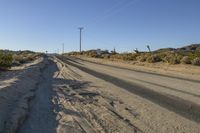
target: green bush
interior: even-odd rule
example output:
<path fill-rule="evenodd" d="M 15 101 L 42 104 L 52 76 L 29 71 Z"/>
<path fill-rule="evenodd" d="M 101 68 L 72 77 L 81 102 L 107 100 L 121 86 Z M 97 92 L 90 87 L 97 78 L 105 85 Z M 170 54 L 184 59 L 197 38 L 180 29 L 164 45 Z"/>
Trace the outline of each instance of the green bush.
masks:
<path fill-rule="evenodd" d="M 12 54 L 9 54 L 1 52 L 0 55 L 0 67 L 3 68 L 10 68 L 12 65 L 13 59 Z"/>
<path fill-rule="evenodd" d="M 179 61 L 183 64 L 191 64 L 191 61 L 189 57 L 187 56 L 185 56 Z"/>
<path fill-rule="evenodd" d="M 192 61 L 193 66 L 194 65 L 196 65 L 200 66 L 200 58 L 198 57 L 196 58 Z"/>

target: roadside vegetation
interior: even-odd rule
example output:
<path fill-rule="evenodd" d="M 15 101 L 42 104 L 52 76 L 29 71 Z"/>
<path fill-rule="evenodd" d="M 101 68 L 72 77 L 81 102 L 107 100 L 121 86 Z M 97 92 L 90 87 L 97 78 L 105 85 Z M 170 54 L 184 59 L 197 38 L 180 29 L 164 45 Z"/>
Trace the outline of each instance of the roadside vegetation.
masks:
<path fill-rule="evenodd" d="M 132 53 L 117 53 L 112 51 L 110 52 L 104 52 L 99 54 L 99 52 L 97 52 L 94 50 L 79 52 L 75 52 L 67 53 L 67 55 L 78 56 L 85 56 L 90 57 L 107 59 L 112 60 L 134 61 L 137 62 L 144 62 L 153 63 L 162 62 L 170 64 L 190 64 L 200 66 L 200 44 L 193 44 L 188 46 L 176 49 L 171 48 L 161 49 L 155 51 L 143 52 L 139 52 L 138 50 Z"/>
<path fill-rule="evenodd" d="M 19 66 L 23 64 L 34 60 L 40 57 L 41 55 L 41 53 L 37 53 L 30 51 L 16 51 L 18 52 L 5 50 L 0 50 L 0 69 L 8 69 L 12 67 L 13 66 Z"/>
<path fill-rule="evenodd" d="M 12 54 L 8 53 L 0 52 L 0 68 L 10 68 L 12 65 L 13 59 Z"/>

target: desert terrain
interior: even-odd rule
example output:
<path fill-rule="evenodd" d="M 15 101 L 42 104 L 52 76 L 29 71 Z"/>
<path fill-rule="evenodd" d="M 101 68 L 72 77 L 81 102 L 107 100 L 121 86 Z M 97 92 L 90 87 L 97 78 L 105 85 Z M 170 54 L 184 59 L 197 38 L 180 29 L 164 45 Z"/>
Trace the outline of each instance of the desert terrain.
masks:
<path fill-rule="evenodd" d="M 102 61 L 89 59 L 82 59 L 70 56 L 52 55 L 47 56 L 43 56 L 31 62 L 19 66 L 13 67 L 8 71 L 0 71 L 0 132 L 4 133 L 42 133 L 46 132 L 51 133 L 77 133 L 82 132 L 91 133 L 95 132 L 116 133 L 141 133 L 153 133 L 157 132 L 162 133 L 180 133 L 184 132 L 189 133 L 200 133 L 200 83 L 198 72 L 196 75 L 188 72 L 182 73 L 161 69 L 155 72 L 155 69 L 149 70 L 142 67 L 139 69 L 133 67 L 128 64 L 114 62 L 102 63 Z M 198 66 L 194 71 L 199 70 Z M 169 75 L 171 71 L 174 75 Z"/>
<path fill-rule="evenodd" d="M 200 0 L 0 0 L 0 122 L 0 133 L 200 133 L 200 31 L 199 27 L 200 21 Z"/>

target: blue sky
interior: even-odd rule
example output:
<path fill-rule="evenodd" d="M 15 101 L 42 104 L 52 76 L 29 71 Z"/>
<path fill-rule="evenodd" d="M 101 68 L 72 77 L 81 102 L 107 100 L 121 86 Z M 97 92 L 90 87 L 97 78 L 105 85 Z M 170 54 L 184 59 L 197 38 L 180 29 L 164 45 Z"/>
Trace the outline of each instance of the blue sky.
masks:
<path fill-rule="evenodd" d="M 140 50 L 146 50 L 146 44 L 150 45 L 152 49 L 157 49 L 167 47 L 179 47 L 193 43 L 200 43 L 200 0 L 0 0 L 0 49 L 23 50 L 27 49 L 31 50 L 44 52 L 45 51 L 54 52 L 59 50 L 61 53 L 62 43 L 65 43 L 65 51 L 72 51 L 79 50 L 79 34 L 78 27 L 83 25 L 83 50 L 93 49 L 98 48 L 111 50 L 115 47 L 117 51 L 131 51 L 136 48 Z"/>

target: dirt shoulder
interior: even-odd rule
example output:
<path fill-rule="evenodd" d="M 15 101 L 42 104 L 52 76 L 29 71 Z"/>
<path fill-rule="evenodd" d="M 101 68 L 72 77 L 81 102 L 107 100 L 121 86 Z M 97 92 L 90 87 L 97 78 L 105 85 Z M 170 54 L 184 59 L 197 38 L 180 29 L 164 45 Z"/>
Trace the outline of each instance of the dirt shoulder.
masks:
<path fill-rule="evenodd" d="M 130 69 L 143 72 L 149 72 L 157 74 L 161 74 L 170 76 L 179 77 L 187 79 L 197 80 L 200 81 L 200 67 L 198 66 L 186 65 L 180 64 L 176 65 L 172 65 L 164 63 L 152 63 L 140 62 L 140 63 L 132 61 L 127 61 L 111 60 L 95 58 L 85 57 L 81 57 L 79 56 L 75 58 L 78 58 L 82 60 L 83 60 L 101 64 L 108 65 L 115 67 L 118 67 Z"/>
<path fill-rule="evenodd" d="M 34 97 L 34 89 L 35 91 L 37 89 L 37 85 L 40 78 L 40 74 L 45 65 L 44 66 L 43 60 L 44 62 L 44 58 L 40 58 L 30 63 L 22 65 L 23 66 L 13 68 L 9 71 L 2 72 L 0 78 L 0 109 L 1 107 L 0 114 L 0 132 L 10 132 L 8 133 L 14 132 L 18 129 L 19 125 L 26 119 L 28 112 L 28 104 L 30 100 Z"/>

